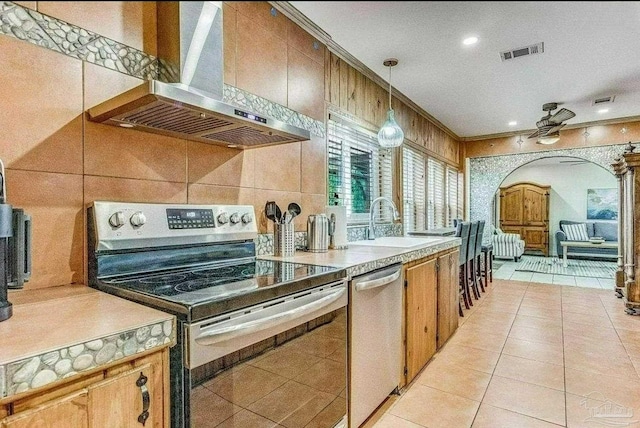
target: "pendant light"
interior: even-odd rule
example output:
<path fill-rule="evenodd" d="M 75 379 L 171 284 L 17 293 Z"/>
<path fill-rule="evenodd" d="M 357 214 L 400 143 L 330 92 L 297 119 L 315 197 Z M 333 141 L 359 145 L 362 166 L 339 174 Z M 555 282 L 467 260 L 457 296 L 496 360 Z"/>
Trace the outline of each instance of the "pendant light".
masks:
<path fill-rule="evenodd" d="M 404 139 L 404 134 L 402 130 L 395 120 L 394 116 L 394 112 L 391 106 L 391 68 L 398 64 L 398 60 L 394 58 L 389 58 L 382 63 L 389 68 L 389 109 L 387 113 L 387 119 L 378 132 L 378 141 L 381 148 L 386 148 L 400 147 Z"/>

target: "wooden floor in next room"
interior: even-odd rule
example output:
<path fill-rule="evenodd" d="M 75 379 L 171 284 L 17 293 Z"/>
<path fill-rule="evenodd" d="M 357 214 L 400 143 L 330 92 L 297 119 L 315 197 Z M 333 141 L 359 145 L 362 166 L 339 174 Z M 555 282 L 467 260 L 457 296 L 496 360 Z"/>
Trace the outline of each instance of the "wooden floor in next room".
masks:
<path fill-rule="evenodd" d="M 388 401 L 367 425 L 377 428 L 511 428 L 640 426 L 640 317 L 625 315 L 623 302 L 615 297 L 612 289 L 587 288 L 530 282 L 495 279 L 489 289 L 462 318 L 460 328 L 400 396 Z"/>

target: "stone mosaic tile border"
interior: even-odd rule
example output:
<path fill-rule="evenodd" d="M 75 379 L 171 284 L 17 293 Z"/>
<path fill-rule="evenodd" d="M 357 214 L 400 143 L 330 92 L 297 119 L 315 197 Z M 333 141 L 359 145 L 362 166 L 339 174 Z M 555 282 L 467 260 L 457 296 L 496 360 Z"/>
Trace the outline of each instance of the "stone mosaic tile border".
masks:
<path fill-rule="evenodd" d="M 349 278 L 359 275 L 397 263 L 406 263 L 424 258 L 440 252 L 455 248 L 460 246 L 462 242 L 460 238 L 456 238 L 449 241 L 443 242 L 424 248 L 390 257 L 384 258 L 354 266 L 346 269 L 347 274 Z"/>
<path fill-rule="evenodd" d="M 105 364 L 114 362 L 129 356 L 166 344 L 175 344 L 176 339 L 175 324 L 174 320 L 169 320 L 157 323 L 83 343 L 64 348 L 10 363 L 0 366 L 0 398 L 21 393 Z"/>
<path fill-rule="evenodd" d="M 135 77 L 146 80 L 159 80 L 169 83 L 179 82 L 179 71 L 177 66 L 147 53 L 64 21 L 40 13 L 12 2 L 0 2 L 0 33 L 94 64 Z M 301 127 L 322 138 L 326 135 L 324 122 L 316 120 L 283 106 L 235 87 L 224 84 L 224 101 L 260 114 L 267 115 L 291 125 Z"/>
<path fill-rule="evenodd" d="M 469 176 L 470 180 L 469 191 L 470 198 L 469 203 L 471 220 L 484 220 L 491 223 L 493 217 L 492 210 L 492 201 L 495 193 L 505 178 L 512 172 L 519 167 L 536 160 L 551 157 L 564 156 L 580 158 L 594 163 L 613 173 L 611 165 L 619 156 L 623 154 L 626 146 L 625 144 L 581 148 L 552 150 L 547 151 L 475 158 L 471 158 L 469 162 Z"/>

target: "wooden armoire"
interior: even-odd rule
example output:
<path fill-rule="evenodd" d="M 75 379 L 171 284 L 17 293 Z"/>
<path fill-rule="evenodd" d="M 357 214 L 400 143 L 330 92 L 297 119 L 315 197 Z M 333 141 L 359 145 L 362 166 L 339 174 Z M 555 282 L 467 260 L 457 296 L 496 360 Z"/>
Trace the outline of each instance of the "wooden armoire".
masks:
<path fill-rule="evenodd" d="M 549 249 L 549 206 L 550 186 L 543 186 L 528 182 L 521 182 L 509 186 L 501 187 L 499 200 L 500 208 L 500 227 L 504 233 L 518 233 L 525 242 L 525 250 L 538 250 L 548 257 Z"/>

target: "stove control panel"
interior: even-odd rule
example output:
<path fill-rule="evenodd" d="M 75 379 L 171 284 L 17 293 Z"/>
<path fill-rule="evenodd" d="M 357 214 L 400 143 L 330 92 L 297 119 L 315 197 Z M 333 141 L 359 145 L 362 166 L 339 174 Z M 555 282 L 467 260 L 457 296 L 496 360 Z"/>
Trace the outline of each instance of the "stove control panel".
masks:
<path fill-rule="evenodd" d="M 152 204 L 97 201 L 92 206 L 96 236 L 97 249 L 134 249 L 152 246 L 163 246 L 234 241 L 255 239 L 257 235 L 257 226 L 254 220 L 255 216 L 254 207 L 249 205 L 200 205 L 178 204 Z"/>

